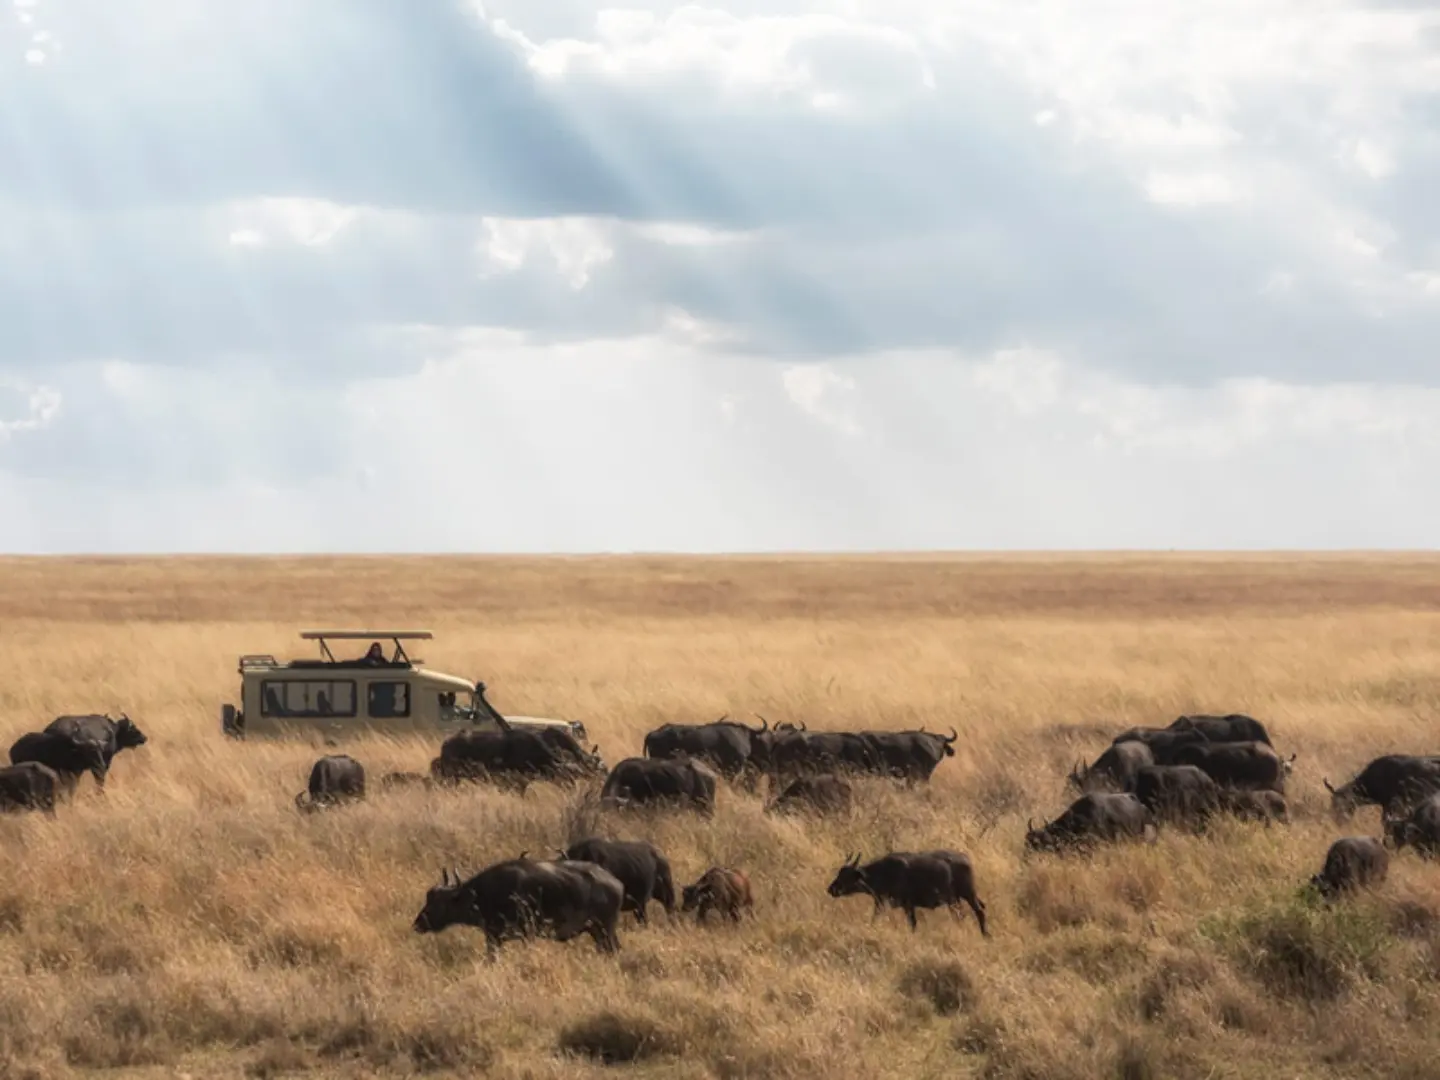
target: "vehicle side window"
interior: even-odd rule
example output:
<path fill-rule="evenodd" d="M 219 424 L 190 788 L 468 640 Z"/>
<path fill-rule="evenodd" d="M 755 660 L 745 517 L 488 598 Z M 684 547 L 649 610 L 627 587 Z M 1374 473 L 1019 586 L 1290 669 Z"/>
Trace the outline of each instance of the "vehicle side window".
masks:
<path fill-rule="evenodd" d="M 356 690 L 354 681 L 305 681 L 275 680 L 261 683 L 262 716 L 307 718 L 322 717 L 353 717 L 356 712 Z"/>
<path fill-rule="evenodd" d="M 397 718 L 410 716 L 409 684 L 401 681 L 370 682 L 368 693 L 368 711 L 370 716 L 376 718 Z"/>

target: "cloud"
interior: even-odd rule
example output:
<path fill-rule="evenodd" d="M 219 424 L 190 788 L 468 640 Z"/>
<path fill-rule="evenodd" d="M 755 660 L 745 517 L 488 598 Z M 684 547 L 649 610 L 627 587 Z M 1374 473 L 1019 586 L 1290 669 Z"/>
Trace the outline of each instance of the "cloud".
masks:
<path fill-rule="evenodd" d="M 1435 341 L 1440 330 L 1440 223 L 1432 192 L 1440 163 L 1440 12 L 1425 4 L 1281 1 L 1077 10 L 1056 0 L 731 0 L 598 9 L 578 1 L 469 0 L 406 6 L 382 0 L 173 4 L 32 0 L 0 17 L 0 473 L 16 507 L 7 544 L 70 544 L 72 507 L 124 500 L 148 513 L 99 515 L 106 543 L 447 546 L 907 546 L 973 542 L 1167 544 L 1419 537 L 1430 523 L 1413 483 L 1434 460 Z M 467 484 L 525 510 L 504 521 L 446 494 Z M 219 525 L 166 507 L 210 505 L 220 491 L 242 510 Z M 359 540 L 341 533 L 379 494 L 396 499 Z M 386 461 L 424 461 L 421 484 Z M 1340 497 L 1366 509 L 1349 521 L 1333 509 Z"/>

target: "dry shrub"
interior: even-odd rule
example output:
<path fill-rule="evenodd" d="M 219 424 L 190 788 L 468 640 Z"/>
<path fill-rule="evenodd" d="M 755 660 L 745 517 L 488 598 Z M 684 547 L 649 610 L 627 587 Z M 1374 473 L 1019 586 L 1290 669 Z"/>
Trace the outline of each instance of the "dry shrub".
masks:
<path fill-rule="evenodd" d="M 646 1015 L 605 1010 L 582 1018 L 565 1026 L 560 1032 L 559 1045 L 562 1052 L 591 1059 L 607 1065 L 639 1062 L 672 1052 L 672 1039 L 653 1018 Z"/>
<path fill-rule="evenodd" d="M 1389 944 L 1387 927 L 1380 913 L 1364 906 L 1317 904 L 1304 893 L 1289 902 L 1240 919 L 1237 926 L 1238 948 L 1243 962 L 1274 992 L 1308 1002 L 1332 1001 L 1345 995 L 1360 979 L 1379 978 Z"/>
<path fill-rule="evenodd" d="M 975 999 L 974 985 L 968 973 L 957 962 L 932 960 L 912 964 L 902 971 L 897 985 L 900 992 L 907 997 L 926 1001 L 938 1016 L 948 1016 L 973 1007 Z"/>

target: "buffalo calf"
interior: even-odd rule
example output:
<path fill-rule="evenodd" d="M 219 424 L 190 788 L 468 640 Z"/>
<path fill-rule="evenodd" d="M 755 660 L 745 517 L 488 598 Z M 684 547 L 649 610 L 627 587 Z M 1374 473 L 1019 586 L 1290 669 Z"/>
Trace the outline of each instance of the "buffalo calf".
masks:
<path fill-rule="evenodd" d="M 1389 856 L 1380 840 L 1368 836 L 1354 836 L 1337 839 L 1329 848 L 1324 865 L 1320 872 L 1313 876 L 1310 883 L 1328 900 L 1333 900 L 1342 893 L 1383 883 L 1388 875 Z"/>
<path fill-rule="evenodd" d="M 695 883 L 683 887 L 681 912 L 696 911 L 697 924 L 703 923 L 710 910 L 714 909 L 729 917 L 735 922 L 739 922 L 741 909 L 747 909 L 753 916 L 753 897 L 749 879 L 742 871 L 712 866 Z"/>

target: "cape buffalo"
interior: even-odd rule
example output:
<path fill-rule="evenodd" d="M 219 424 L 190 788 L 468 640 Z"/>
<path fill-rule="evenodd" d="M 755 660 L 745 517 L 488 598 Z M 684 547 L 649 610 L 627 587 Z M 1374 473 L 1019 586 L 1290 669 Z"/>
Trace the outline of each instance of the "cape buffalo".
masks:
<path fill-rule="evenodd" d="M 82 775 L 87 772 L 95 777 L 98 791 L 103 792 L 103 777 L 106 770 L 101 745 L 92 742 L 74 741 L 64 735 L 52 732 L 32 732 L 23 735 L 12 744 L 9 751 L 10 762 L 15 765 L 34 763 L 43 765 L 55 772 L 66 795 L 73 795 Z"/>
<path fill-rule="evenodd" d="M 1151 751 L 1155 764 L 1161 765 L 1181 763 L 1173 759 L 1181 748 L 1197 744 L 1209 743 L 1203 733 L 1196 730 L 1174 730 L 1163 728 L 1135 727 L 1121 733 L 1112 740 L 1112 745 L 1135 741 L 1145 744 Z"/>
<path fill-rule="evenodd" d="M 707 816 L 714 813 L 717 773 L 703 762 L 691 760 L 656 760 L 644 758 L 628 758 L 618 763 L 610 773 L 601 791 L 601 803 L 605 806 L 621 806 L 654 803 L 677 803 L 691 806 Z"/>
<path fill-rule="evenodd" d="M 778 781 L 787 781 L 797 776 L 831 772 L 859 773 L 883 776 L 892 775 L 878 746 L 872 737 L 863 733 L 797 730 L 786 732 L 776 737 L 770 744 L 771 776 Z"/>
<path fill-rule="evenodd" d="M 1332 900 L 1345 892 L 1383 883 L 1388 875 L 1389 855 L 1380 841 L 1370 836 L 1353 836 L 1338 839 L 1329 847 L 1323 869 L 1311 878 L 1310 882 L 1325 899 Z"/>
<path fill-rule="evenodd" d="M 643 757 L 667 761 L 682 758 L 704 761 L 720 775 L 732 782 L 745 778 L 747 786 L 753 787 L 757 774 L 765 765 L 755 757 L 768 758 L 768 721 L 762 721 L 761 728 L 753 728 L 722 716 L 718 721 L 697 725 L 668 723 L 649 732 L 643 739 Z"/>
<path fill-rule="evenodd" d="M 673 915 L 675 910 L 675 894 L 670 863 L 656 845 L 643 841 L 621 841 L 592 837 L 573 843 L 564 853 L 564 858 L 574 861 L 587 861 L 603 867 L 615 876 L 625 888 L 622 909 L 634 912 L 637 923 L 647 923 L 646 905 L 653 899 L 662 905 L 667 914 Z"/>
<path fill-rule="evenodd" d="M 923 729 L 904 731 L 867 731 L 858 733 L 860 737 L 869 740 L 879 758 L 881 767 L 890 776 L 910 782 L 928 781 L 944 757 L 955 755 L 953 745 L 958 739 L 958 734 L 952 725 L 949 736 L 927 732 Z"/>
<path fill-rule="evenodd" d="M 1407 846 L 1413 846 L 1423 857 L 1432 857 L 1440 853 L 1440 792 L 1427 797 L 1412 808 L 1407 815 L 1381 813 L 1387 843 L 1398 851 Z"/>
<path fill-rule="evenodd" d="M 1246 790 L 1221 788 L 1219 792 L 1219 805 L 1222 810 L 1241 820 L 1263 821 L 1267 826 L 1276 821 L 1287 824 L 1290 820 L 1287 801 L 1283 795 L 1272 790 Z"/>
<path fill-rule="evenodd" d="M 1130 788 L 1139 769 L 1156 763 L 1149 744 L 1136 740 L 1129 740 L 1112 744 L 1088 768 L 1078 764 L 1068 777 L 1068 783 L 1083 792 L 1111 789 L 1124 791 Z"/>
<path fill-rule="evenodd" d="M 427 891 L 425 904 L 411 926 L 415 933 L 435 933 L 457 924 L 481 928 L 486 935 L 487 955 L 492 961 L 504 940 L 546 935 L 563 942 L 588 932 L 600 952 L 615 952 L 620 948 L 617 929 L 625 888 L 611 872 L 592 862 L 570 860 L 538 861 L 524 856 L 490 865 L 464 882 L 452 871 L 443 875 L 441 884 Z"/>
<path fill-rule="evenodd" d="M 1088 793 L 1078 798 L 1055 820 L 1037 829 L 1028 821 L 1025 843 L 1026 850 L 1059 852 L 1067 848 L 1087 849 L 1098 841 L 1110 842 L 1119 840 L 1145 838 L 1147 826 L 1159 831 L 1154 814 L 1132 793 Z"/>
<path fill-rule="evenodd" d="M 303 812 L 309 812 L 350 801 L 364 799 L 366 792 L 366 779 L 364 767 L 350 755 L 325 755 L 313 764 L 308 781 L 308 790 L 297 794 L 294 801 L 297 808 Z"/>
<path fill-rule="evenodd" d="M 1220 788 L 1207 773 L 1192 765 L 1146 766 L 1137 771 L 1132 792 L 1158 821 L 1187 824 L 1202 829 L 1219 805 Z"/>
<path fill-rule="evenodd" d="M 1167 730 L 1200 733 L 1211 743 L 1241 742 L 1259 742 L 1271 746 L 1271 739 L 1263 725 L 1258 720 L 1243 714 L 1197 715 L 1181 716 L 1171 723 Z"/>
<path fill-rule="evenodd" d="M 1440 756 L 1393 754 L 1375 758 L 1355 777 L 1338 789 L 1332 786 L 1327 778 L 1322 778 L 1324 785 L 1332 794 L 1332 812 L 1337 821 L 1348 821 L 1361 805 L 1376 805 L 1395 813 L 1406 803 L 1417 801 L 1440 789 Z"/>
<path fill-rule="evenodd" d="M 21 764 L 0 768 L 0 811 L 10 811 L 39 810 L 53 817 L 60 783 L 58 774 L 47 766 L 38 762 L 25 762 Z"/>
<path fill-rule="evenodd" d="M 1184 746 L 1176 750 L 1167 764 L 1196 766 L 1205 772 L 1222 787 L 1250 790 L 1271 790 L 1284 794 L 1286 776 L 1296 755 L 1284 760 L 1268 744 L 1255 742 L 1237 743 L 1203 743 Z"/>
<path fill-rule="evenodd" d="M 742 908 L 753 914 L 753 896 L 749 879 L 742 871 L 712 866 L 695 883 L 682 887 L 682 912 L 696 911 L 697 924 L 703 923 L 712 909 L 730 917 L 735 923 L 740 921 Z"/>
<path fill-rule="evenodd" d="M 957 921 L 964 919 L 959 907 L 961 901 L 966 902 L 974 913 L 982 935 L 988 937 L 985 906 L 976 893 L 974 873 L 970 858 L 962 853 L 941 849 L 921 852 L 895 851 L 862 865 L 858 853 L 848 858 L 826 890 L 832 898 L 867 894 L 874 902 L 873 922 L 885 905 L 903 909 L 913 933 L 917 929 L 917 909 L 948 908 Z"/>
<path fill-rule="evenodd" d="M 785 813 L 795 809 L 806 808 L 821 812 L 849 812 L 853 802 L 853 790 L 850 783 L 832 774 L 824 774 L 817 776 L 799 777 L 789 783 L 766 807 L 766 813 Z"/>
<path fill-rule="evenodd" d="M 432 765 L 432 774 L 438 782 L 452 783 L 458 780 L 491 780 L 524 793 L 530 783 L 540 780 L 567 783 L 596 768 L 579 765 L 561 737 L 569 733 L 545 734 L 532 728 L 511 727 L 503 730 L 467 730 L 450 735 L 442 744 L 439 757 Z"/>

